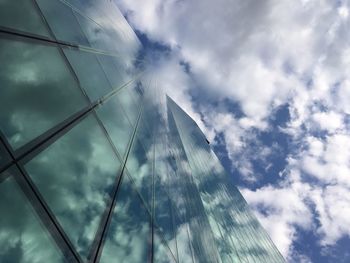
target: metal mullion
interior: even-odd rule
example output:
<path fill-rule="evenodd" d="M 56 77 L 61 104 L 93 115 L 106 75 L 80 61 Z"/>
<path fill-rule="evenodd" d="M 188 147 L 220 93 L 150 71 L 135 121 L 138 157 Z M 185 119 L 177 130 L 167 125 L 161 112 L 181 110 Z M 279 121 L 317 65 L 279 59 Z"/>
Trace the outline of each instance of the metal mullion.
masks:
<path fill-rule="evenodd" d="M 10 158 L 10 160 L 4 164 L 0 166 L 0 174 L 4 172 L 6 170 L 13 164 L 15 163 L 15 161 L 13 157 L 13 152 L 11 147 L 8 143 L 1 131 L 0 132 L 0 144 L 4 145 L 3 146 L 3 147 L 7 153 L 7 154 Z M 0 177 L 0 183 L 1 181 L 1 175 Z"/>
<path fill-rule="evenodd" d="M 55 45 L 53 46 L 59 45 L 66 46 L 70 48 L 76 49 L 80 48 L 78 46 L 64 41 L 59 41 L 54 39 L 50 39 L 49 37 L 39 35 L 34 33 L 30 33 L 28 32 L 2 26 L 0 26 L 0 31 L 1 33 L 10 35 L 15 36 L 20 38 L 24 38 L 32 41 L 44 43 L 48 45 Z"/>
<path fill-rule="evenodd" d="M 155 180 L 155 163 L 156 159 L 155 140 L 156 142 L 155 131 L 152 135 L 153 147 L 153 151 L 152 170 L 152 205 L 151 209 L 152 211 L 151 218 L 152 226 L 151 253 L 151 263 L 153 263 L 154 259 L 154 230 L 155 212 L 155 184 L 154 186 Z"/>

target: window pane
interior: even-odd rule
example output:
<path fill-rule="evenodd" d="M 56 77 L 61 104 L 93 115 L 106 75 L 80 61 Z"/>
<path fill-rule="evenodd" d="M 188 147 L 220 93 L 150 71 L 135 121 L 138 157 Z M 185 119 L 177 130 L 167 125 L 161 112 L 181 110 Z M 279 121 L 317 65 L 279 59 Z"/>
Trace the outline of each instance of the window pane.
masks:
<path fill-rule="evenodd" d="M 116 200 L 116 205 L 107 234 L 106 239 L 101 256 L 100 263 L 110 263 L 112 259 L 117 259 L 117 263 L 141 263 L 148 262 L 149 245 L 150 225 L 150 218 L 139 197 L 133 189 L 130 179 L 124 173 L 123 181 Z"/>
<path fill-rule="evenodd" d="M 96 58 L 95 54 L 73 50 L 68 49 L 64 49 L 64 53 L 65 53 L 75 72 L 79 80 L 81 85 L 84 89 L 92 102 L 100 98 L 112 90 L 104 72 L 103 72 L 99 63 Z"/>
<path fill-rule="evenodd" d="M 10 175 L 10 169 L 0 175 L 0 232 L 0 262 L 55 262 L 65 262 L 60 250 L 43 225 L 31 205 L 11 174 Z M 5 179 L 1 180 L 3 176 L 9 176 Z"/>
<path fill-rule="evenodd" d="M 27 32 L 45 36 L 50 37 L 47 29 L 38 11 L 34 5 L 32 0 L 2 0 L 0 3 L 0 26 L 8 27 L 22 31 L 27 31 Z"/>
<path fill-rule="evenodd" d="M 36 0 L 48 23 L 56 38 L 60 40 L 82 45 L 89 46 L 89 44 L 81 29 L 79 24 L 70 7 L 57 0 L 53 0 L 49 1 L 45 0 Z"/>
<path fill-rule="evenodd" d="M 86 100 L 57 48 L 52 46 L 36 45 L 32 43 L 6 39 L 0 39 L 0 61 L 4 62 L 0 64 L 0 129 L 6 137 L 13 148 L 16 149 L 43 133 L 87 105 Z"/>
<path fill-rule="evenodd" d="M 125 155 L 128 143 L 131 137 L 133 130 L 133 128 L 127 118 L 121 106 L 117 96 L 114 96 L 96 110 L 97 114 L 101 120 L 111 139 L 113 143 L 117 149 L 121 157 Z"/>
<path fill-rule="evenodd" d="M 80 254 L 86 258 L 99 225 L 101 217 L 110 198 L 112 189 L 115 184 L 118 174 L 120 163 L 113 151 L 104 133 L 93 116 L 89 116 L 48 148 L 33 159 L 25 167 L 30 176 L 66 233 Z"/>

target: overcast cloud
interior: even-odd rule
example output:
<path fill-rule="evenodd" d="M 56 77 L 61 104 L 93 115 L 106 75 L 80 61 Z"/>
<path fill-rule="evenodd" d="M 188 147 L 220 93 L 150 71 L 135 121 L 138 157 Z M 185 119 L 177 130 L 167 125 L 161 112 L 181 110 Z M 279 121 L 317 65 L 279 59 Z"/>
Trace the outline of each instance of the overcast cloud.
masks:
<path fill-rule="evenodd" d="M 205 132 L 208 138 L 217 149 L 224 149 L 231 165 L 233 176 L 240 176 L 240 189 L 281 252 L 291 262 L 321 262 L 315 259 L 330 260 L 335 256 L 330 253 L 344 237 L 349 243 L 350 229 L 350 182 L 350 134 L 349 130 L 350 110 L 350 83 L 349 10 L 347 1 L 316 1 L 310 0 L 288 1 L 269 0 L 264 1 L 246 0 L 189 1 L 173 0 L 117 0 L 118 5 L 134 28 L 144 34 L 151 40 L 167 47 L 165 51 L 158 50 L 157 61 L 151 65 L 156 73 L 157 84 L 167 90 L 168 94 L 191 115 Z M 312 248 L 319 247 L 318 256 L 299 245 L 303 243 L 315 243 Z M 345 250 L 339 250 L 337 262 L 346 262 L 350 257 Z M 271 139 L 277 134 L 288 139 L 288 145 Z M 287 117 L 282 121 L 276 114 L 282 108 L 287 111 Z M 272 178 L 267 178 L 278 164 L 283 164 Z M 268 143 L 261 134 L 273 135 Z M 257 162 L 265 169 L 256 170 Z M 278 161 L 275 153 L 281 153 Z"/>

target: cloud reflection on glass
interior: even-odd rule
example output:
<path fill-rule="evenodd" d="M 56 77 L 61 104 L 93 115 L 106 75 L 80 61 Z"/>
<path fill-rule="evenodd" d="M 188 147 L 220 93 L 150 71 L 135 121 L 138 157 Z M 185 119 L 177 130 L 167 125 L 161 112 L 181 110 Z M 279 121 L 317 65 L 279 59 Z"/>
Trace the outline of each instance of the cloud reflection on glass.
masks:
<path fill-rule="evenodd" d="M 84 120 L 25 165 L 26 170 L 53 212 L 54 215 L 62 226 L 79 253 L 84 257 L 87 257 L 107 203 L 110 198 L 112 188 L 116 180 L 120 164 L 102 130 L 92 114 Z"/>
<path fill-rule="evenodd" d="M 0 210 L 1 214 L 0 219 L 0 256 L 1 262 L 21 262 L 25 263 L 40 262 L 47 262 L 60 263 L 67 262 L 64 258 L 61 252 L 38 217 L 35 211 L 15 180 L 14 175 L 19 172 L 13 166 L 0 175 Z"/>

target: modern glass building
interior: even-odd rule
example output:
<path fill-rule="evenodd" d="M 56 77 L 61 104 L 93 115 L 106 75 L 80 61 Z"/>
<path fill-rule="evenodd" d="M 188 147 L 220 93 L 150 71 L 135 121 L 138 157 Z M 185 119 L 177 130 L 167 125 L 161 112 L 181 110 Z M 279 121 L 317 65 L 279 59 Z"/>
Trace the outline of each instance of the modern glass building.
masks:
<path fill-rule="evenodd" d="M 284 262 L 283 258 L 249 209 L 247 204 L 224 170 L 201 131 L 193 120 L 151 80 L 145 78 L 143 74 L 142 46 L 135 34 L 113 2 L 109 0 L 1 0 L 0 8 L 0 262 L 46 263 L 67 262 L 135 263 L 158 262 L 200 263 L 231 262 Z"/>

